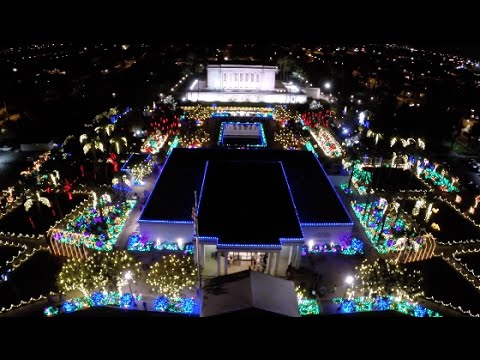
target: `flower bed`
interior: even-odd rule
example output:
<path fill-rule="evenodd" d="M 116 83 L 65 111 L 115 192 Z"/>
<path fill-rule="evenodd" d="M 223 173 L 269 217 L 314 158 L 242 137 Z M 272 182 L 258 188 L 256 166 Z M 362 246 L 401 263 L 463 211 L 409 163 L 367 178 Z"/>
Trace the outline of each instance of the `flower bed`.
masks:
<path fill-rule="evenodd" d="M 191 242 L 181 246 L 176 242 L 163 242 L 157 241 L 154 245 L 154 241 L 149 241 L 147 237 L 143 235 L 138 233 L 134 233 L 129 237 L 127 249 L 131 251 L 148 252 L 155 250 L 164 251 L 182 251 L 185 255 L 189 254 L 193 254 L 194 250 L 194 246 Z"/>
<path fill-rule="evenodd" d="M 146 139 L 145 140 L 141 148 L 141 152 L 145 153 L 154 154 L 158 153 L 161 150 L 165 143 L 168 137 L 168 134 L 162 134 L 158 131 L 156 131 L 156 132 L 152 134 Z"/>
<path fill-rule="evenodd" d="M 315 245 L 311 246 L 303 245 L 302 248 L 302 256 L 305 256 L 309 254 L 338 253 L 344 255 L 352 255 L 363 254 L 364 245 L 362 241 L 354 237 L 352 237 L 343 244 L 331 244 Z"/>
<path fill-rule="evenodd" d="M 317 315 L 320 313 L 318 304 L 316 300 L 307 298 L 305 290 L 298 287 L 296 289 L 298 308 L 299 306 L 299 311 L 301 316 Z"/>
<path fill-rule="evenodd" d="M 72 220 L 67 223 L 64 229 L 53 229 L 52 234 L 52 239 L 66 244 L 79 246 L 83 245 L 89 248 L 101 251 L 111 251 L 118 238 L 129 215 L 136 203 L 136 200 L 128 200 L 121 204 L 115 204 L 111 203 L 104 206 L 100 209 L 92 206 L 88 206 Z"/>
<path fill-rule="evenodd" d="M 85 309 L 96 306 L 116 306 L 127 309 L 131 309 L 134 308 L 134 300 L 141 301 L 143 296 L 139 295 L 135 295 L 135 300 L 131 293 L 105 292 L 95 292 L 90 296 L 74 298 L 74 299 L 65 301 L 59 308 L 51 306 L 44 310 L 44 315 L 49 317 L 61 314 L 66 314 Z"/>
<path fill-rule="evenodd" d="M 310 129 L 310 133 L 327 157 L 340 157 L 342 154 L 342 149 L 340 144 L 330 132 L 328 129 L 321 127 L 316 131 Z"/>
<path fill-rule="evenodd" d="M 374 298 L 370 297 L 361 297 L 352 299 L 336 298 L 332 300 L 335 303 L 340 305 L 340 310 L 344 313 L 379 311 L 393 310 L 415 317 L 442 317 L 442 315 L 415 303 L 400 299 L 395 298 L 391 296 L 387 296 L 385 297 L 378 297 Z"/>
<path fill-rule="evenodd" d="M 404 249 L 405 247 L 417 250 L 425 244 L 425 239 L 417 235 L 414 231 L 401 216 L 395 219 L 387 216 L 382 230 L 383 214 L 383 210 L 378 208 L 378 202 L 374 202 L 370 204 L 360 203 L 352 204 L 353 209 L 371 243 L 379 253 L 384 254 L 394 251 L 399 251 Z M 366 212 L 364 207 L 367 207 Z"/>
<path fill-rule="evenodd" d="M 194 311 L 197 304 L 194 298 L 182 298 L 170 299 L 165 296 L 161 296 L 156 298 L 154 304 L 154 308 L 156 311 L 163 312 L 175 313 L 192 314 Z"/>

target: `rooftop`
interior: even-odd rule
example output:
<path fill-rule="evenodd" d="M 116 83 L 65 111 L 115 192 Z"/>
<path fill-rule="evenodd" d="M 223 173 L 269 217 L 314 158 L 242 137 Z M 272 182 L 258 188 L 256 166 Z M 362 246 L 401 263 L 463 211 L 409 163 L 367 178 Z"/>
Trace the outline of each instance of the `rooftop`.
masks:
<path fill-rule="evenodd" d="M 319 161 L 311 152 L 303 151 L 272 150 L 262 149 L 249 150 L 221 149 L 216 148 L 206 149 L 186 149 L 178 148 L 173 150 L 169 157 L 140 217 L 140 221 L 186 221 L 191 222 L 191 211 L 193 204 L 193 194 L 195 189 L 200 196 L 207 160 L 213 163 L 219 161 L 254 162 L 282 162 L 286 181 L 291 191 L 294 203 L 301 223 L 332 225 L 345 224 L 352 224 L 352 221 L 328 179 Z M 277 187 L 272 177 L 264 178 L 260 175 L 250 173 L 248 183 L 250 188 L 256 185 L 259 194 L 268 193 L 268 188 L 272 186 Z M 228 183 L 222 182 L 216 190 L 220 192 L 228 188 Z M 272 195 L 260 195 L 255 206 L 259 206 L 258 202 L 262 196 Z M 273 175 L 276 180 L 280 177 Z M 271 164 L 267 168 L 272 169 Z M 203 195 L 209 197 L 213 195 Z"/>
<path fill-rule="evenodd" d="M 208 164 L 205 182 L 202 191 L 198 214 L 199 236 L 218 237 L 218 244 L 251 244 L 280 245 L 280 238 L 303 238 L 303 236 L 280 162 L 272 162 L 226 161 L 210 160 Z"/>
<path fill-rule="evenodd" d="M 238 62 L 240 63 L 232 64 L 209 64 L 208 63 L 207 68 L 238 68 L 259 69 L 273 69 L 277 71 L 278 67 L 273 65 L 268 65 L 252 64 L 250 61 L 249 63 L 245 62 Z"/>

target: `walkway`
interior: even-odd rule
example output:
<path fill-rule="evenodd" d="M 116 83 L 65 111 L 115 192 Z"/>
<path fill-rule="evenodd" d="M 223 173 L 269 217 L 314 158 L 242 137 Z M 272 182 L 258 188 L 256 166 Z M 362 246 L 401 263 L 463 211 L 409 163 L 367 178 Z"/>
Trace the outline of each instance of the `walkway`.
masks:
<path fill-rule="evenodd" d="M 149 195 L 152 191 L 153 187 L 161 172 L 155 166 L 154 172 L 145 179 L 145 185 L 141 186 L 134 186 L 134 192 L 137 193 L 138 198 L 135 206 L 131 212 L 119 236 L 115 245 L 115 249 L 127 249 L 128 243 L 128 239 L 131 234 L 139 230 L 138 224 L 138 220 L 142 212 L 144 204 L 147 200 Z"/>

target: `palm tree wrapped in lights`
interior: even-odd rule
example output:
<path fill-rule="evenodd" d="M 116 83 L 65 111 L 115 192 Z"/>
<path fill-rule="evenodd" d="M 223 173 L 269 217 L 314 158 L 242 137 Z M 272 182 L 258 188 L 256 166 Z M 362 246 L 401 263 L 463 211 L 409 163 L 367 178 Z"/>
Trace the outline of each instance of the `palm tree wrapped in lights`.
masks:
<path fill-rule="evenodd" d="M 105 134 L 106 136 L 110 136 L 112 132 L 115 128 L 115 125 L 110 123 L 111 124 L 108 124 L 96 127 L 94 130 L 97 134 Z"/>
<path fill-rule="evenodd" d="M 107 139 L 110 138 L 112 133 L 115 129 L 115 125 L 111 123 L 106 124 L 102 125 L 96 127 L 94 130 L 97 135 L 98 133 L 98 136 L 102 136 L 103 140 L 103 143 L 106 144 L 108 143 Z M 108 148 L 107 151 L 109 150 Z"/>
<path fill-rule="evenodd" d="M 375 140 L 375 145 L 377 145 L 379 140 L 382 139 L 383 139 L 383 134 L 382 134 L 379 132 L 375 132 L 371 130 L 368 130 L 367 133 L 367 137 L 373 137 Z"/>
<path fill-rule="evenodd" d="M 426 146 L 425 141 L 420 138 L 415 139 L 413 138 L 408 138 L 392 137 L 390 140 L 390 147 L 393 148 L 395 144 L 400 143 L 404 149 L 408 148 L 413 145 L 415 145 L 415 148 L 421 151 L 424 150 Z"/>
<path fill-rule="evenodd" d="M 97 168 L 97 163 L 96 150 L 104 151 L 104 146 L 102 142 L 97 138 L 94 138 L 90 137 L 86 134 L 82 134 L 79 139 L 80 143 L 84 145 L 83 148 L 84 155 L 91 151 L 92 155 L 94 164 L 94 178 L 96 178 Z"/>
<path fill-rule="evenodd" d="M 113 138 L 109 140 L 110 144 L 114 144 L 115 146 L 116 153 L 118 154 L 120 153 L 121 145 L 127 147 L 127 141 L 126 137 L 121 137 L 119 138 Z"/>
<path fill-rule="evenodd" d="M 25 210 L 28 213 L 32 207 L 35 201 L 36 203 L 37 201 L 38 209 L 40 209 L 40 204 L 42 204 L 47 207 L 51 208 L 51 203 L 49 199 L 40 195 L 40 194 L 37 190 L 36 195 L 36 197 L 32 198 L 33 197 L 28 197 L 24 204 Z M 28 218 L 33 228 L 35 228 L 35 225 L 30 215 Z"/>

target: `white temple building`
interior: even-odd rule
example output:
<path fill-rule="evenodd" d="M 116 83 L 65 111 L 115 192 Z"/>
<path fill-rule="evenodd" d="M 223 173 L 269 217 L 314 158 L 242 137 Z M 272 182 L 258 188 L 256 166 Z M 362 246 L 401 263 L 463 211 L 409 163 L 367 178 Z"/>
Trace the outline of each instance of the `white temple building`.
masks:
<path fill-rule="evenodd" d="M 207 80 L 203 81 L 196 79 L 192 80 L 185 95 L 186 100 L 197 102 L 248 102 L 279 103 L 283 104 L 296 103 L 304 103 L 308 100 L 306 94 L 299 87 L 276 80 L 275 76 L 278 71 L 277 66 L 220 64 L 220 65 L 207 65 Z"/>

